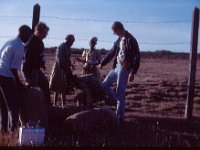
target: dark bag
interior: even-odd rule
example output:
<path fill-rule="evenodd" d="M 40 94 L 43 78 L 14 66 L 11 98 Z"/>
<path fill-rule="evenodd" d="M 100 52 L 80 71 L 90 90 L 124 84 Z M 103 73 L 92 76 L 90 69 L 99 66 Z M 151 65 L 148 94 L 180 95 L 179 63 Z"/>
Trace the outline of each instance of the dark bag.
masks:
<path fill-rule="evenodd" d="M 83 66 L 84 75 L 85 74 L 89 74 L 94 72 L 95 70 L 95 65 L 91 65 L 87 64 Z"/>

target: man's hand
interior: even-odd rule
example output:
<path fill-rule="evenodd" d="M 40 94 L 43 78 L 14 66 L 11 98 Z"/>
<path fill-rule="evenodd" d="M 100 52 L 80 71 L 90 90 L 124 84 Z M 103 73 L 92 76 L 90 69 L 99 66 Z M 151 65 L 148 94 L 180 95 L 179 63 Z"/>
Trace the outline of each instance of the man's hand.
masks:
<path fill-rule="evenodd" d="M 20 90 L 21 90 L 25 87 L 24 86 L 20 80 L 19 78 L 18 71 L 16 68 L 11 68 L 11 71 L 13 74 L 14 75 L 17 86 L 19 89 Z"/>
<path fill-rule="evenodd" d="M 132 72 L 129 76 L 129 82 L 133 81 L 134 79 L 134 74 Z"/>
<path fill-rule="evenodd" d="M 17 85 L 20 91 L 24 89 L 26 87 L 19 81 L 18 80 Z"/>
<path fill-rule="evenodd" d="M 31 86 L 32 81 L 29 79 L 25 79 L 25 86 L 27 87 Z"/>
<path fill-rule="evenodd" d="M 103 67 L 100 63 L 97 67 L 100 69 L 104 68 Z"/>
<path fill-rule="evenodd" d="M 125 60 L 122 64 L 125 68 L 129 68 L 130 64 L 126 61 Z"/>
<path fill-rule="evenodd" d="M 71 65 L 71 67 L 74 71 L 75 69 L 74 65 Z"/>
<path fill-rule="evenodd" d="M 46 70 L 46 68 L 45 64 L 40 67 L 44 70 Z"/>

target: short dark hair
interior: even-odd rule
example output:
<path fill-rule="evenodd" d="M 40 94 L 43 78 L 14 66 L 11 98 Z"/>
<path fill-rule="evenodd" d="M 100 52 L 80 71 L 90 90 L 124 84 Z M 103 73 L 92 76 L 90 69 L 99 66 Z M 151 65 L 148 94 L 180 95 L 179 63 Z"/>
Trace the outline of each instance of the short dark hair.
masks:
<path fill-rule="evenodd" d="M 32 32 L 31 28 L 27 25 L 21 25 L 18 30 L 19 34 L 22 35 L 20 34 L 31 33 Z"/>
<path fill-rule="evenodd" d="M 32 32 L 31 28 L 27 25 L 23 25 L 19 27 L 18 32 L 19 32 L 18 35 L 24 43 L 27 42 L 27 41 L 31 35 L 32 33 Z"/>
<path fill-rule="evenodd" d="M 42 33 L 45 31 L 43 30 L 47 30 L 48 32 L 49 28 L 44 22 L 40 22 L 35 26 L 35 30 L 40 31 L 38 32 Z"/>
<path fill-rule="evenodd" d="M 68 34 L 65 39 L 67 41 L 73 41 L 74 43 L 75 39 L 75 38 L 73 34 Z"/>
<path fill-rule="evenodd" d="M 115 21 L 112 26 L 112 28 L 114 31 L 119 30 L 124 30 L 124 27 L 122 23 L 118 21 Z"/>
<path fill-rule="evenodd" d="M 95 43 L 96 44 L 98 40 L 98 38 L 97 37 L 93 37 L 90 39 L 90 43 Z"/>

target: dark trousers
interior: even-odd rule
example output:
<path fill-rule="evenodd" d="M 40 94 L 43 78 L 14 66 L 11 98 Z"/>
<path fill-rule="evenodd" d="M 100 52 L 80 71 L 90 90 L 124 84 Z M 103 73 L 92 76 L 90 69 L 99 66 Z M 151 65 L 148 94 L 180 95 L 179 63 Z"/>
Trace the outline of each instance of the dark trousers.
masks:
<path fill-rule="evenodd" d="M 17 127 L 19 119 L 19 115 L 20 99 L 20 95 L 19 90 L 15 81 L 13 78 L 5 77 L 0 75 L 0 100 L 1 118 L 2 130 L 6 132 L 7 132 L 10 127 L 12 132 L 13 131 L 17 128 Z"/>

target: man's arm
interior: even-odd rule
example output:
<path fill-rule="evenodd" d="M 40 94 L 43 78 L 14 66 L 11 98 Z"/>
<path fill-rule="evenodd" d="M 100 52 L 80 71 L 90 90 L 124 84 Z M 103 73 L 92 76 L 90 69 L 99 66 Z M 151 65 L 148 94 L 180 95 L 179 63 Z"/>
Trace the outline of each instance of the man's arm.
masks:
<path fill-rule="evenodd" d="M 85 63 L 85 60 L 82 59 L 77 57 L 76 60 L 82 63 Z"/>
<path fill-rule="evenodd" d="M 140 66 L 140 53 L 139 53 L 135 56 L 135 60 L 132 71 L 132 74 L 136 74 Z"/>
<path fill-rule="evenodd" d="M 11 68 L 11 72 L 12 72 L 15 78 L 15 80 L 17 84 L 17 86 L 20 88 L 18 89 L 23 89 L 24 86 L 21 82 L 19 78 L 18 72 L 17 69 Z"/>
<path fill-rule="evenodd" d="M 102 60 L 99 66 L 101 68 L 107 64 L 112 60 L 116 53 L 117 47 L 117 46 L 116 42 L 115 42 L 112 48 Z"/>
<path fill-rule="evenodd" d="M 130 73 L 128 81 L 130 82 L 134 80 L 134 73 Z"/>
<path fill-rule="evenodd" d="M 138 43 L 136 39 L 134 38 L 132 38 L 128 40 L 129 45 L 128 49 L 129 47 L 130 54 L 128 54 L 127 59 L 127 61 L 131 62 L 132 74 L 136 74 L 140 66 L 140 51 Z"/>

